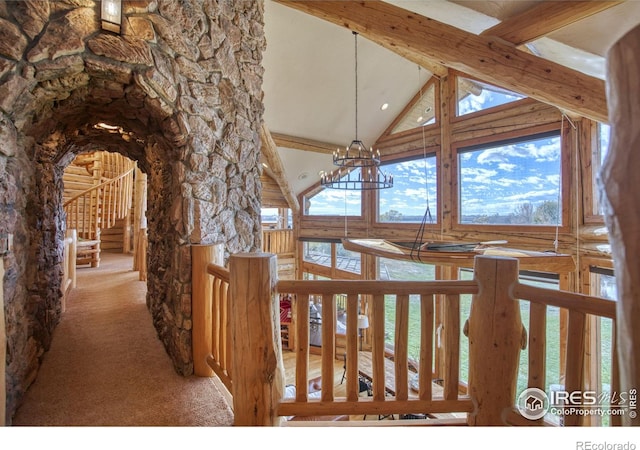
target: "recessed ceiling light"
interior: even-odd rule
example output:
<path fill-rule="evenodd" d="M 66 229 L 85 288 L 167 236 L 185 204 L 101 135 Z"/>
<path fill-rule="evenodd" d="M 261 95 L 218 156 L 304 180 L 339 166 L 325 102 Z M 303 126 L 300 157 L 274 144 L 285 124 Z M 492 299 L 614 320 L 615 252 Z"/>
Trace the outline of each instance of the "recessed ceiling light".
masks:
<path fill-rule="evenodd" d="M 298 179 L 300 180 L 303 180 L 307 178 L 309 174 L 305 171 L 306 172 L 302 172 L 298 175 Z"/>
<path fill-rule="evenodd" d="M 389 107 L 389 104 L 387 103 L 383 103 L 380 108 L 380 109 L 384 111 L 385 110 Z"/>
<path fill-rule="evenodd" d="M 421 117 L 418 117 L 416 121 L 417 123 L 421 123 L 423 120 L 423 116 L 419 116 Z"/>

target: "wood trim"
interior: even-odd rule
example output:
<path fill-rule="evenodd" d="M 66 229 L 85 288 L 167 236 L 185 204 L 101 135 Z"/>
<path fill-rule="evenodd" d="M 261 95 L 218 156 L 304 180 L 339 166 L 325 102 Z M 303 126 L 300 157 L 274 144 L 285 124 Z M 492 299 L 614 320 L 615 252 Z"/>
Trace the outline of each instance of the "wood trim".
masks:
<path fill-rule="evenodd" d="M 276 0 L 280 3 L 360 33 L 364 37 L 418 64 L 428 61 L 435 61 L 448 67 L 476 77 L 488 83 L 495 84 L 538 100 L 601 122 L 608 122 L 607 102 L 604 81 L 587 75 L 517 49 L 512 45 L 503 41 L 476 35 L 414 13 L 385 2 L 366 2 L 332 1 L 312 2 L 297 0 Z"/>
<path fill-rule="evenodd" d="M 284 167 L 277 151 L 277 148 L 266 125 L 263 124 L 260 129 L 260 133 L 262 145 L 262 153 L 267 161 L 276 182 L 279 185 L 286 200 L 293 213 L 297 214 L 300 210 L 300 205 L 293 189 L 287 179 Z"/>
<path fill-rule="evenodd" d="M 303 150 L 325 154 L 332 154 L 336 148 L 342 147 L 343 145 L 334 144 L 285 134 L 272 132 L 271 133 L 273 140 L 278 147 L 283 147 L 293 149 Z"/>
<path fill-rule="evenodd" d="M 452 144 L 451 172 L 452 182 L 452 190 L 450 194 L 452 205 L 451 211 L 452 221 L 451 229 L 462 231 L 479 231 L 485 226 L 489 231 L 501 233 L 512 231 L 518 233 L 524 232 L 534 235 L 536 240 L 543 236 L 547 239 L 549 235 L 554 235 L 556 226 L 530 226 L 496 225 L 479 226 L 478 224 L 460 224 L 459 195 L 453 195 L 460 192 L 459 177 L 458 156 L 460 149 L 477 145 L 491 144 L 514 138 L 525 138 L 547 132 L 556 131 L 560 132 L 560 123 L 549 123 L 541 126 L 514 131 L 467 141 L 459 141 Z M 571 168 L 567 166 L 567 146 L 561 142 L 561 164 L 562 196 L 566 205 L 569 187 L 565 181 L 572 179 Z M 567 217 L 563 217 L 563 225 L 559 228 L 559 232 L 565 234 L 569 233 L 571 229 Z M 567 215 L 566 208 L 563 208 L 563 215 Z"/>
<path fill-rule="evenodd" d="M 539 39 L 553 32 L 592 15 L 622 3 L 622 1 L 545 1 L 539 3 L 515 16 L 511 17 L 484 31 L 479 35 L 497 37 L 505 40 L 517 46 Z"/>
<path fill-rule="evenodd" d="M 439 92 L 438 82 L 438 78 L 431 76 L 421 88 L 407 104 L 380 136 L 379 140 L 384 137 L 393 135 L 392 130 L 403 120 L 405 115 L 422 99 L 426 91 L 434 84 L 434 111 L 436 122 L 434 125 L 438 125 L 439 121 L 439 117 L 438 113 L 439 109 L 439 100 L 438 96 Z M 418 129 L 425 127 L 416 127 Z"/>

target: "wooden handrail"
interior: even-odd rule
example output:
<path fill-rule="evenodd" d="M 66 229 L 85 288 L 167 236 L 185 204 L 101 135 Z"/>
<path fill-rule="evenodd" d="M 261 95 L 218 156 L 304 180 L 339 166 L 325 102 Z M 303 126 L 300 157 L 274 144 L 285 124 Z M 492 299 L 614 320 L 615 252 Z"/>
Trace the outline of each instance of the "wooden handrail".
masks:
<path fill-rule="evenodd" d="M 116 220 L 125 218 L 132 205 L 133 174 L 135 169 L 134 162 L 123 164 L 115 162 L 116 170 L 128 167 L 126 171 L 115 177 L 90 188 L 74 196 L 63 204 L 66 215 L 67 228 L 76 228 L 79 238 L 91 240 L 99 239 L 100 229 L 108 229 L 115 225 Z M 125 159 L 119 154 L 117 159 Z"/>
<path fill-rule="evenodd" d="M 591 314 L 596 316 L 616 319 L 616 302 L 609 299 L 564 291 L 560 295 L 555 291 L 525 284 L 517 283 L 514 287 L 514 297 L 522 299 L 526 299 L 534 303 L 568 309 L 585 314 Z"/>
<path fill-rule="evenodd" d="M 409 282 L 350 280 L 277 280 L 257 276 L 268 264 L 263 259 L 273 255 L 264 254 L 233 255 L 245 274 L 240 279 L 235 271 L 207 261 L 193 271 L 204 273 L 209 279 L 205 284 L 210 296 L 208 338 L 212 342 L 205 361 L 231 392 L 260 392 L 267 395 L 258 400 L 241 396 L 233 407 L 243 410 L 241 423 L 272 425 L 277 421 L 268 412 L 272 406 L 277 416 L 369 415 L 423 413 L 469 413 L 468 425 L 545 424 L 542 420 L 530 421 L 517 413 L 515 398 L 519 354 L 523 345 L 523 330 L 519 310 L 519 299 L 531 302 L 529 345 L 529 386 L 545 389 L 546 328 L 544 324 L 548 305 L 567 309 L 569 320 L 565 389 L 580 390 L 582 381 L 586 314 L 615 319 L 615 302 L 596 297 L 523 285 L 518 282 L 518 263 L 517 259 L 482 256 L 477 258 L 473 280 Z M 373 397 L 359 397 L 358 375 L 361 370 L 357 357 L 346 359 L 346 396 L 337 398 L 334 391 L 336 309 L 337 299 L 343 302 L 347 317 L 345 338 L 347 355 L 359 355 L 357 319 L 362 296 L 367 296 L 371 327 L 370 375 L 373 380 Z M 293 295 L 296 335 L 296 398 L 269 398 L 269 391 L 278 396 L 278 389 L 272 390 L 281 375 L 273 361 L 280 361 L 279 318 L 274 305 L 279 292 Z M 321 399 L 310 398 L 308 390 L 309 368 L 309 300 L 322 298 L 323 359 Z M 419 371 L 419 387 L 417 393 L 409 389 L 407 343 L 407 307 L 410 295 L 419 295 L 421 317 Z M 461 394 L 458 388 L 460 323 L 459 298 L 466 294 L 473 294 L 472 309 L 467 331 L 470 339 L 468 394 Z M 436 295 L 441 299 L 445 326 L 444 345 L 445 361 L 443 387 L 433 385 L 431 380 L 433 347 L 436 341 L 434 322 Z M 393 378 L 390 396 L 385 369 L 385 323 L 390 319 L 395 323 Z M 238 363 L 237 339 L 265 350 L 259 358 L 246 358 L 248 349 L 244 346 L 242 363 Z M 385 318 L 385 295 L 396 298 L 396 314 L 394 318 Z M 565 425 L 580 425 L 579 417 L 565 417 Z M 261 319 L 251 316 L 261 303 Z M 198 339 L 194 304 L 194 342 Z M 236 286 L 236 297 L 231 301 L 230 285 Z M 243 314 L 237 317 L 228 308 L 238 308 Z M 247 370 L 246 364 L 266 365 Z M 275 359 L 261 359 L 272 351 Z M 242 373 L 233 373 L 234 368 L 242 367 Z M 253 341 L 258 334 L 266 337 Z"/>
<path fill-rule="evenodd" d="M 75 200 L 81 197 L 86 195 L 86 194 L 101 188 L 109 184 L 119 180 L 127 176 L 132 174 L 135 169 L 135 166 L 122 174 L 112 179 L 107 180 L 97 185 L 87 189 L 72 197 L 63 204 L 63 207 L 66 207 Z"/>
<path fill-rule="evenodd" d="M 383 281 L 361 280 L 279 280 L 278 285 L 278 292 L 302 294 L 306 295 L 324 292 L 332 292 L 336 294 L 358 294 L 362 295 L 389 294 L 407 295 L 420 293 L 424 295 L 441 294 L 476 294 L 478 289 L 476 281 L 426 281 L 422 282 L 412 281 Z"/>

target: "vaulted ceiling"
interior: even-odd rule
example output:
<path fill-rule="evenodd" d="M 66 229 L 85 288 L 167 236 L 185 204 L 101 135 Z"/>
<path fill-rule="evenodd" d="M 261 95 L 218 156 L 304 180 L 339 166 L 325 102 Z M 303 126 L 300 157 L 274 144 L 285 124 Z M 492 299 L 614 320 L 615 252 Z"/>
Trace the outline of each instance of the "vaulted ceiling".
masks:
<path fill-rule="evenodd" d="M 568 113 L 607 121 L 605 86 L 606 54 L 611 45 L 640 22 L 640 1 L 544 1 L 514 0 L 491 1 L 401 0 L 379 1 L 329 1 L 265 0 L 265 29 L 267 47 L 264 57 L 265 134 L 270 135 L 264 154 L 270 155 L 267 172 L 274 174 L 290 199 L 318 181 L 320 171 L 332 171 L 330 151 L 354 140 L 357 124 L 358 138 L 371 146 L 432 74 L 441 75 L 450 68 L 553 105 Z M 355 64 L 355 38 L 352 31 L 357 31 L 357 92 Z M 380 108 L 385 103 L 390 105 L 385 111 Z"/>

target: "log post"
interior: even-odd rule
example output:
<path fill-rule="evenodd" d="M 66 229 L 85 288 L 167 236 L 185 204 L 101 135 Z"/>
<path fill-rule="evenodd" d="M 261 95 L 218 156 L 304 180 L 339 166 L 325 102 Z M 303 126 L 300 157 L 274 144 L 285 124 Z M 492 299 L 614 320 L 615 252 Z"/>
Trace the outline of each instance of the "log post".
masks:
<path fill-rule="evenodd" d="M 69 271 L 69 276 L 71 280 L 71 287 L 76 289 L 77 285 L 76 267 L 77 257 L 77 229 L 70 229 L 66 231 L 66 236 L 72 239 L 69 249 L 69 256 L 70 260 Z"/>
<path fill-rule="evenodd" d="M 515 406 L 515 393 L 516 389 L 522 326 L 518 301 L 511 296 L 512 288 L 518 279 L 518 261 L 512 258 L 476 256 L 474 268 L 475 278 L 479 286 L 479 293 L 473 297 L 469 320 L 469 394 L 476 406 L 475 411 L 469 415 L 467 424 L 477 426 L 503 426 L 505 414 Z"/>
<path fill-rule="evenodd" d="M 198 376 L 207 377 L 213 376 L 213 371 L 206 361 L 207 356 L 212 353 L 212 310 L 213 286 L 207 271 L 207 264 L 212 263 L 223 265 L 221 257 L 224 248 L 223 244 L 209 245 L 199 245 L 193 244 L 191 248 L 192 264 L 192 316 L 193 320 L 192 331 L 192 346 L 194 365 L 194 374 Z"/>
<path fill-rule="evenodd" d="M 281 347 L 279 319 L 279 306 L 276 293 L 277 275 L 276 255 L 266 253 L 244 253 L 231 256 L 229 261 L 230 277 L 230 314 L 231 324 L 233 383 L 232 390 L 235 421 L 235 426 L 278 426 L 280 421 L 276 413 L 276 407 L 283 395 L 284 379 L 284 368 Z"/>
<path fill-rule="evenodd" d="M 640 387 L 640 328 L 634 323 L 640 315 L 640 225 L 640 200 L 637 194 L 637 177 L 640 172 L 640 130 L 638 124 L 640 114 L 640 26 L 636 26 L 613 45 L 607 53 L 607 90 L 609 114 L 609 121 L 611 128 L 610 147 L 601 171 L 601 186 L 606 223 L 609 233 L 618 293 L 616 328 L 616 336 L 619 358 L 620 388 L 623 393 Z M 625 414 L 622 425 L 640 425 L 640 417 L 632 418 Z"/>
<path fill-rule="evenodd" d="M 137 269 L 133 269 L 139 271 L 139 281 L 147 281 L 147 253 L 148 243 L 147 228 L 141 228 L 138 234 L 138 239 L 136 251 L 137 257 L 138 265 Z"/>

